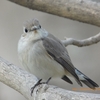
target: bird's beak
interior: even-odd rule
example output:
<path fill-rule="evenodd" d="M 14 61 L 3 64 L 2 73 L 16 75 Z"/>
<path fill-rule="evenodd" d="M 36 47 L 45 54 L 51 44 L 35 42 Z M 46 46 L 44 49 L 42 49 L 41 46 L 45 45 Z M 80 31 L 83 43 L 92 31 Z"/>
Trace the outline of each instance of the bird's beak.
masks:
<path fill-rule="evenodd" d="M 35 26 L 34 25 L 31 29 L 31 31 L 34 31 L 39 29 L 39 27 Z"/>

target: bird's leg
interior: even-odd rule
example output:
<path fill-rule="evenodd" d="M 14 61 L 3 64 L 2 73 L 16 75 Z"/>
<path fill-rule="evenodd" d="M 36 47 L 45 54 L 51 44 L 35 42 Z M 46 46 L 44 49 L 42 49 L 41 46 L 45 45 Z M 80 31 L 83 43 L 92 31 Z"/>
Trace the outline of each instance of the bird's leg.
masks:
<path fill-rule="evenodd" d="M 46 82 L 47 85 L 51 79 L 51 76 Z"/>
<path fill-rule="evenodd" d="M 41 84 L 48 84 L 51 79 L 51 77 L 45 82 L 41 82 L 42 80 L 41 78 L 31 89 L 31 97 L 33 92 L 35 88 L 35 87 Z"/>
<path fill-rule="evenodd" d="M 41 84 L 42 79 L 40 79 L 31 89 L 31 97 L 33 92 L 33 91 L 35 87 Z"/>

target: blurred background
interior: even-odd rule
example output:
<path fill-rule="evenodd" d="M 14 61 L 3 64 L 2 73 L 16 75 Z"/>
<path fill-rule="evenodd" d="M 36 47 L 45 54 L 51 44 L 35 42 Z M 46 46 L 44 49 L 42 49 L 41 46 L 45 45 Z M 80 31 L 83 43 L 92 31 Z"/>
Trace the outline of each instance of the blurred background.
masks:
<path fill-rule="evenodd" d="M 12 63 L 20 67 L 22 66 L 19 64 L 17 52 L 17 44 L 21 34 L 23 33 L 23 29 L 22 27 L 24 22 L 29 19 L 34 18 L 40 19 L 39 20 L 42 26 L 43 27 L 49 32 L 53 34 L 60 39 L 64 39 L 64 37 L 71 37 L 77 39 L 83 39 L 88 38 L 97 34 L 100 32 L 100 28 L 92 25 L 90 25 L 76 21 L 71 20 L 64 18 L 37 11 L 26 8 L 15 4 L 5 0 L 0 0 L 0 56 Z M 85 47 L 68 46 L 67 48 L 72 61 L 75 66 L 76 67 L 92 79 L 97 83 L 98 83 L 100 87 L 100 43 L 97 43 L 97 44 Z M 2 83 L 0 83 L 0 100 L 26 100 L 23 96 L 13 89 L 7 86 Z M 72 79 L 72 80 L 74 84 L 72 85 L 69 84 L 65 82 L 60 79 L 55 79 L 57 80 L 51 80 L 50 84 L 55 85 L 68 90 L 75 90 L 76 88 L 76 91 L 87 92 L 100 93 L 100 89 L 94 91 L 92 90 L 82 90 L 82 88 L 76 83 L 74 79 Z M 100 0 L 94 0 L 99 2 Z M 85 85 L 84 88 L 87 88 Z"/>

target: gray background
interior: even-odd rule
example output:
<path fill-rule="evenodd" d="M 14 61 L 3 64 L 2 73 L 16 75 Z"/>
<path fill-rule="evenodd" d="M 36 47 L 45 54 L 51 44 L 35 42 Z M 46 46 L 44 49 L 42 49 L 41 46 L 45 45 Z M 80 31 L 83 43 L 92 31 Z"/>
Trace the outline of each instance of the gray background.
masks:
<path fill-rule="evenodd" d="M 17 52 L 17 44 L 21 34 L 23 33 L 23 28 L 22 30 L 23 22 L 25 21 L 32 18 L 38 18 L 42 26 L 43 27 L 48 31 L 56 36 L 60 39 L 64 39 L 64 37 L 72 37 L 78 39 L 84 39 L 97 34 L 99 31 L 100 33 L 100 28 L 95 26 L 82 23 L 78 22 L 79 21 L 74 21 L 56 16 L 52 15 L 37 11 L 30 10 L 30 9 L 19 6 L 8 1 L 2 0 L 0 0 L 0 56 L 4 58 L 10 62 L 14 63 L 16 65 L 21 67 L 21 65 L 19 64 Z M 96 44 L 91 46 L 85 47 L 80 48 L 75 46 L 68 46 L 67 48 L 68 50 L 73 63 L 75 66 L 76 67 L 92 79 L 100 85 L 100 43 Z M 0 100 L 14 100 L 26 100 L 24 97 L 14 90 L 7 86 L 2 83 L 0 83 Z M 81 87 L 76 83 L 74 79 L 72 79 L 74 85 L 71 85 L 61 80 L 57 80 L 52 80 L 50 83 L 50 84 L 58 86 L 62 88 L 70 90 L 77 89 L 77 91 L 80 90 Z M 100 90 L 96 91 L 88 90 L 86 92 L 89 92 L 100 93 Z M 86 91 L 81 90 L 81 92 L 85 92 Z M 86 88 L 86 86 L 83 87 Z"/>

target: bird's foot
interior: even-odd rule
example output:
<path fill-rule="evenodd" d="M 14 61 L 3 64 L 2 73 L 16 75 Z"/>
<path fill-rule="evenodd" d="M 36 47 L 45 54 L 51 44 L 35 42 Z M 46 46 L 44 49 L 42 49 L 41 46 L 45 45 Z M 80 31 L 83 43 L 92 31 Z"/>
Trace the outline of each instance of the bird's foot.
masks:
<path fill-rule="evenodd" d="M 51 80 L 51 76 L 46 82 L 41 82 L 42 80 L 41 78 L 31 89 L 31 97 L 36 86 L 43 84 L 49 84 L 47 83 Z"/>

